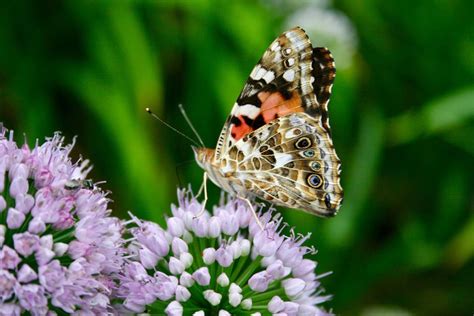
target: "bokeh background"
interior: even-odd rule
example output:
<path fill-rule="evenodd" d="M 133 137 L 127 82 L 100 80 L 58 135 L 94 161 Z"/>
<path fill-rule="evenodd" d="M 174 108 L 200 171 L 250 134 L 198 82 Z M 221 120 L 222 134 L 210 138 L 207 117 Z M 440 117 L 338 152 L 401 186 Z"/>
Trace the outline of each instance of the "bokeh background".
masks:
<path fill-rule="evenodd" d="M 335 145 L 343 164 L 342 182 L 347 197 L 338 217 L 324 220 L 293 210 L 283 210 L 284 218 L 301 233 L 312 232 L 311 243 L 318 248 L 319 272 L 333 271 L 332 275 L 321 280 L 327 291 L 335 296 L 326 306 L 341 315 L 471 315 L 474 310 L 474 24 L 471 0 L 443 1 L 377 1 L 373 0 L 353 1 L 153 1 L 149 0 L 46 1 L 3 1 L 0 5 L 0 121 L 15 131 L 18 142 L 26 133 L 29 144 L 61 130 L 70 142 L 75 135 L 79 136 L 74 154 L 90 158 L 95 167 L 90 177 L 97 181 L 106 180 L 105 188 L 111 190 L 115 215 L 125 217 L 128 209 L 142 217 L 163 223 L 178 185 L 200 186 L 202 173 L 194 162 L 189 142 L 146 114 L 144 107 L 150 107 L 162 118 L 180 130 L 194 137 L 176 106 L 181 102 L 207 145 L 214 146 L 223 123 L 248 74 L 269 43 L 284 30 L 299 25 L 306 29 L 315 46 L 328 46 L 333 53 L 338 71 L 330 106 L 330 117 Z M 218 201 L 219 191 L 210 184 L 211 203 Z"/>

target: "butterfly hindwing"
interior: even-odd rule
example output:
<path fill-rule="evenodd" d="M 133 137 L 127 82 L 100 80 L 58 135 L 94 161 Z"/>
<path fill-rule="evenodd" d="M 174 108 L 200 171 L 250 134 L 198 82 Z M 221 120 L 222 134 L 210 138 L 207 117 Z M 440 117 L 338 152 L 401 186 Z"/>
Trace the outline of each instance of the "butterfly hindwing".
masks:
<path fill-rule="evenodd" d="M 216 160 L 220 158 L 236 142 L 251 132 L 279 117 L 298 112 L 306 112 L 317 120 L 329 131 L 329 125 L 327 121 L 327 106 L 335 73 L 334 62 L 330 53 L 326 48 L 313 48 L 307 35 L 301 28 L 296 27 L 280 35 L 269 47 L 252 71 L 227 120 L 220 135 L 216 149 Z"/>
<path fill-rule="evenodd" d="M 340 177 L 340 161 L 336 154 L 329 134 L 316 119 L 305 113 L 296 113 L 278 118 L 243 137 L 229 148 L 228 155 L 221 160 L 221 170 L 231 172 L 229 176 L 236 192 L 245 192 L 276 204 L 304 210 L 315 215 L 326 216 L 333 216 L 338 210 L 343 198 L 342 188 L 339 183 Z"/>

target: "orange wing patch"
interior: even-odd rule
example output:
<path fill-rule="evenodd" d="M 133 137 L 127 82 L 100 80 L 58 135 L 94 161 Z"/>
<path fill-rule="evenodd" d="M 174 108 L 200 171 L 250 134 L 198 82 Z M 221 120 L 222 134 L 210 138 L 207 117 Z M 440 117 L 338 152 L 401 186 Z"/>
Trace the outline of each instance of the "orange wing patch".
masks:
<path fill-rule="evenodd" d="M 258 97 L 262 103 L 261 108 L 261 115 L 263 115 L 264 122 L 267 123 L 279 117 L 285 116 L 291 113 L 300 112 L 304 112 L 304 109 L 302 105 L 301 99 L 297 91 L 293 91 L 291 98 L 285 99 L 283 95 L 279 92 L 259 92 Z"/>
<path fill-rule="evenodd" d="M 233 116 L 231 120 L 232 124 L 231 131 L 231 136 L 236 142 L 249 133 L 270 122 L 279 117 L 285 116 L 292 113 L 299 112 L 304 112 L 304 109 L 302 105 L 302 101 L 297 91 L 293 91 L 290 98 L 286 98 L 279 92 L 262 92 L 258 93 L 258 97 L 261 103 L 260 109 L 260 113 L 254 120 L 244 115 Z"/>
<path fill-rule="evenodd" d="M 253 131 L 254 129 L 249 125 L 247 123 L 244 119 L 242 115 L 235 117 L 239 120 L 232 124 L 233 125 L 231 129 L 231 137 L 235 139 L 235 141 L 237 141 L 247 134 Z"/>

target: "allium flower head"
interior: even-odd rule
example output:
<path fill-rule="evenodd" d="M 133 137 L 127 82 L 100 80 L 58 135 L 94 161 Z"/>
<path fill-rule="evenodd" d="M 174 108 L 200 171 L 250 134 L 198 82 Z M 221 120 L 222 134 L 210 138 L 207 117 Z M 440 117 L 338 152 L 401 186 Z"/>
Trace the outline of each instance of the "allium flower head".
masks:
<path fill-rule="evenodd" d="M 90 170 L 87 166 L 87 161 L 71 162 L 69 154 L 74 144 L 63 146 L 63 138 L 58 133 L 43 144 L 30 149 L 26 144 L 20 147 L 13 141 L 13 132 L 7 133 L 3 128 L 0 132 L 0 315 L 18 315 L 24 312 L 28 312 L 33 315 L 45 315 L 49 313 L 74 313 L 97 314 L 104 313 L 110 305 L 107 296 L 109 292 L 107 274 L 117 271 L 121 265 L 121 224 L 119 220 L 109 216 L 108 201 L 104 193 L 97 188 L 86 188 L 81 186 L 81 182 Z"/>
<path fill-rule="evenodd" d="M 172 207 L 172 217 L 168 218 L 166 229 L 156 224 L 140 220 L 132 215 L 132 219 L 125 223 L 130 234 L 127 246 L 128 256 L 125 268 L 119 277 L 119 283 L 114 294 L 118 302 L 122 302 L 121 312 L 143 312 L 172 315 L 230 315 L 242 313 L 252 315 L 274 314 L 279 315 L 330 315 L 317 305 L 328 300 L 331 296 L 322 296 L 319 280 L 323 275 L 315 275 L 316 262 L 304 257 L 312 250 L 302 245 L 307 237 L 283 236 L 281 218 L 271 210 L 264 213 L 260 210 L 259 218 L 265 229 L 259 227 L 246 203 L 236 199 L 231 199 L 214 208 L 212 215 L 208 211 L 196 218 L 202 207 L 189 191 L 179 190 L 179 206 Z"/>

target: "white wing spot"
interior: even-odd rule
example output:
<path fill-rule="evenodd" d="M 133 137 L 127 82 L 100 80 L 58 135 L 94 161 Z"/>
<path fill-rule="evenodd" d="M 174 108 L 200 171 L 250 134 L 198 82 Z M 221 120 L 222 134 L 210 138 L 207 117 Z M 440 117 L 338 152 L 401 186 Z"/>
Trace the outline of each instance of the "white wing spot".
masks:
<path fill-rule="evenodd" d="M 286 71 L 285 71 L 283 75 L 283 77 L 286 81 L 290 82 L 294 80 L 295 74 L 295 73 L 294 69 L 290 69 Z"/>
<path fill-rule="evenodd" d="M 303 124 L 304 124 L 304 122 L 301 118 L 294 114 L 292 114 L 289 118 L 290 124 L 293 126 L 299 126 Z"/>
<path fill-rule="evenodd" d="M 257 106 L 250 104 L 241 105 L 235 104 L 231 114 L 235 116 L 244 115 L 250 118 L 250 119 L 254 119 L 259 115 L 260 111 L 260 110 Z"/>
<path fill-rule="evenodd" d="M 264 129 L 260 132 L 261 134 L 260 133 L 259 138 L 260 140 L 264 140 L 267 139 L 270 133 L 269 129 Z"/>
<path fill-rule="evenodd" d="M 267 72 L 263 77 L 263 78 L 267 84 L 271 82 L 275 77 L 275 75 L 273 71 L 267 71 Z"/>
<path fill-rule="evenodd" d="M 294 65 L 295 61 L 294 58 L 289 58 L 288 61 L 288 66 L 290 66 L 290 67 Z"/>
<path fill-rule="evenodd" d="M 288 154 L 275 152 L 274 155 L 276 161 L 274 165 L 274 168 L 278 168 L 282 167 L 293 159 L 291 154 Z"/>
<path fill-rule="evenodd" d="M 278 41 L 276 41 L 271 45 L 270 50 L 272 51 L 276 51 L 280 49 L 280 46 Z"/>
<path fill-rule="evenodd" d="M 299 133 L 297 134 L 301 134 L 301 129 L 295 128 L 293 129 L 291 129 L 287 131 L 284 135 L 285 139 L 291 139 L 297 136 L 296 131 L 299 130 Z"/>
<path fill-rule="evenodd" d="M 261 67 L 257 72 L 255 76 L 256 77 L 252 79 L 256 80 L 260 80 L 267 71 L 265 68 Z"/>
<path fill-rule="evenodd" d="M 253 69 L 250 75 L 250 76 L 253 80 L 256 75 L 258 71 L 261 67 L 260 64 L 257 64 Z"/>

